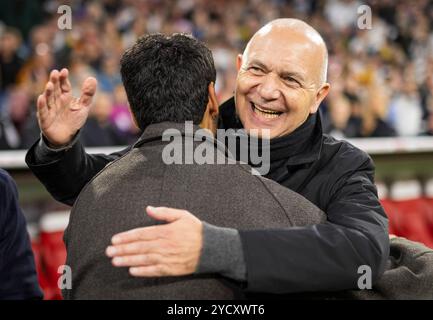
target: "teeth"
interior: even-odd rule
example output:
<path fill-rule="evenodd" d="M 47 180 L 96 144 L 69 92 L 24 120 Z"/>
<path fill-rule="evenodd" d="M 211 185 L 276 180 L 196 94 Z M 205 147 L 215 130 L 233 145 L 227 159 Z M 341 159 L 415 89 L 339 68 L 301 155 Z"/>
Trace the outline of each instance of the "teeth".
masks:
<path fill-rule="evenodd" d="M 265 110 L 258 107 L 259 106 L 254 105 L 254 109 L 255 108 L 264 113 L 273 114 L 279 114 L 279 112 L 269 110 Z"/>
<path fill-rule="evenodd" d="M 257 114 L 262 116 L 268 119 L 272 119 L 280 117 L 279 116 L 279 114 L 272 114 L 260 111 L 258 108 L 254 108 L 254 112 Z"/>
<path fill-rule="evenodd" d="M 259 115 L 267 119 L 273 119 L 278 118 L 281 113 L 280 112 L 270 111 L 264 110 L 260 108 L 253 104 L 252 104 L 254 112 Z"/>

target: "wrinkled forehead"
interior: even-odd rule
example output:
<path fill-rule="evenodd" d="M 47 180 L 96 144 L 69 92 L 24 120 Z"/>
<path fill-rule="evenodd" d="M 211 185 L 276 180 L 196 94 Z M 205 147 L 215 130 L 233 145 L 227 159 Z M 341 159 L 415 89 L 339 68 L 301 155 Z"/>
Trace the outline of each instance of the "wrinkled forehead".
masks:
<path fill-rule="evenodd" d="M 245 51 L 244 56 L 245 63 L 249 63 L 252 61 L 257 60 L 269 67 L 278 71 L 290 71 L 303 72 L 307 79 L 316 79 L 320 74 L 324 60 L 324 43 L 320 36 L 315 32 L 305 31 L 289 30 L 282 28 L 271 28 L 264 27 L 254 36 Z"/>

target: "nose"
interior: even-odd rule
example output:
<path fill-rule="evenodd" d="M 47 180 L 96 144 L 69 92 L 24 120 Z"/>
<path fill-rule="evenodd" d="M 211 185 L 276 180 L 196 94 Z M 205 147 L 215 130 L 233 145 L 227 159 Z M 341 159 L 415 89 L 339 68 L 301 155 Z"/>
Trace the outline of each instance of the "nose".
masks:
<path fill-rule="evenodd" d="M 268 74 L 263 77 L 262 76 L 262 81 L 258 87 L 258 92 L 263 99 L 268 101 L 271 100 L 276 100 L 280 97 L 281 93 L 279 89 L 279 83 L 277 77 L 272 73 L 268 73 Z"/>

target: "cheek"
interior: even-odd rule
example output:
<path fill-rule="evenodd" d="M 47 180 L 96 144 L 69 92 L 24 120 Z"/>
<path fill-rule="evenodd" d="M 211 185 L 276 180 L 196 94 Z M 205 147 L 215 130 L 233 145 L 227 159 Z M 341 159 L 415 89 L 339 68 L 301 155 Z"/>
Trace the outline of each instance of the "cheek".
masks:
<path fill-rule="evenodd" d="M 247 101 L 247 97 L 253 90 L 254 86 L 251 81 L 250 77 L 240 75 L 237 80 L 235 98 L 236 106 L 239 112 L 240 113 L 246 112 L 245 111 L 248 106 L 249 108 L 249 103 Z"/>
<path fill-rule="evenodd" d="M 287 107 L 288 106 L 289 110 L 301 116 L 310 112 L 310 109 L 313 104 L 313 99 L 312 101 L 311 95 L 303 91 L 297 90 L 291 90 L 286 92 L 284 96 Z"/>
<path fill-rule="evenodd" d="M 257 78 L 246 73 L 242 73 L 241 75 L 240 73 L 237 79 L 237 90 L 240 94 L 246 95 L 252 92 L 259 82 Z"/>
<path fill-rule="evenodd" d="M 291 90 L 286 90 L 283 97 L 284 97 L 284 102 L 286 106 L 286 107 L 290 113 L 296 113 L 300 110 L 302 103 L 302 96 L 296 90 L 290 89 Z"/>

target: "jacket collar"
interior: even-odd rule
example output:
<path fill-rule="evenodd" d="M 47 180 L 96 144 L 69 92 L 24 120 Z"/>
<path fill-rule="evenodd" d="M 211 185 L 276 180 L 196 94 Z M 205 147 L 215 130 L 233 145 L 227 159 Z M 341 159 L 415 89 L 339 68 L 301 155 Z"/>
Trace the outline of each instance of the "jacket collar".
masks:
<path fill-rule="evenodd" d="M 214 145 L 219 150 L 225 154 L 227 152 L 226 148 L 223 143 L 217 140 L 211 132 L 203 129 L 198 126 L 194 124 L 191 126 L 188 124 L 192 124 L 192 120 L 188 123 L 164 122 L 152 124 L 148 125 L 144 130 L 142 134 L 138 140 L 133 144 L 132 148 L 138 148 L 147 143 L 158 141 L 163 141 L 162 138 L 164 135 L 177 137 L 183 137 L 192 139 L 196 138 L 196 134 L 198 130 L 206 135 L 206 141 Z M 201 141 L 196 139 L 195 141 Z"/>
<path fill-rule="evenodd" d="M 135 148 L 140 146 L 148 142 L 156 141 L 161 139 L 164 134 L 169 130 L 175 135 L 186 136 L 191 134 L 185 130 L 185 123 L 165 122 L 160 123 L 150 124 L 145 128 L 140 137 L 137 141 L 132 147 Z M 196 125 L 193 125 L 193 132 L 197 131 L 200 128 Z"/>
<path fill-rule="evenodd" d="M 286 159 L 286 166 L 295 166 L 314 162 L 320 158 L 322 146 L 322 138 L 323 134 L 320 111 L 310 115 L 304 123 L 293 132 L 285 136 L 270 140 L 270 148 L 271 162 L 279 161 Z M 236 113 L 234 97 L 224 102 L 220 107 L 219 127 L 224 129 L 233 128 L 242 128 L 242 125 Z"/>

